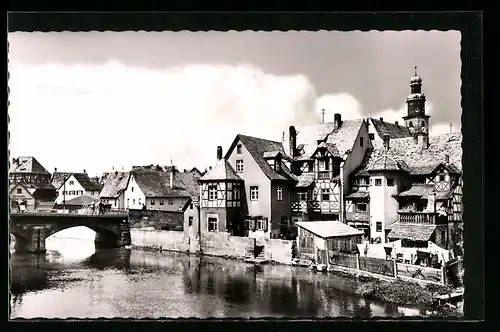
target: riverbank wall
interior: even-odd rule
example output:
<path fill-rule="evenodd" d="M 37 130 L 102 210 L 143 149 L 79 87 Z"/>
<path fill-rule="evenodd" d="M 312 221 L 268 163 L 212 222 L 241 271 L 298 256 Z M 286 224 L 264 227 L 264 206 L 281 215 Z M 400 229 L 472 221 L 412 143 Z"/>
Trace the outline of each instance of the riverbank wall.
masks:
<path fill-rule="evenodd" d="M 188 237 L 185 232 L 175 231 L 156 230 L 151 228 L 149 229 L 130 229 L 132 244 L 135 248 L 149 250 L 162 250 L 214 256 L 238 259 L 245 259 L 254 254 L 255 246 L 255 238 L 231 236 L 229 233 L 211 233 L 203 234 L 200 241 L 198 236 L 194 237 Z M 273 239 L 268 239 L 264 241 L 264 258 L 277 263 L 291 265 L 292 259 L 292 241 Z"/>

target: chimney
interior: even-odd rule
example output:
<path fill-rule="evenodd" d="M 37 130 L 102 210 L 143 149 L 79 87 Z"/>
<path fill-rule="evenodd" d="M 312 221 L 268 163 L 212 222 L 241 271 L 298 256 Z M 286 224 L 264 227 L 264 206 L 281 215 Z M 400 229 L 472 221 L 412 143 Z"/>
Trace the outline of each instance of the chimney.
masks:
<path fill-rule="evenodd" d="M 336 113 L 334 115 L 334 129 L 336 129 L 340 128 L 341 124 L 342 124 L 341 115 L 342 114 Z"/>
<path fill-rule="evenodd" d="M 118 171 L 115 171 L 115 176 L 118 175 Z"/>
<path fill-rule="evenodd" d="M 219 146 L 217 148 L 217 160 L 221 160 L 222 158 L 222 148 L 223 147 Z"/>
<path fill-rule="evenodd" d="M 212 166 L 209 166 L 209 170 L 213 169 L 212 168 Z"/>
<path fill-rule="evenodd" d="M 55 173 L 57 173 L 57 167 L 55 167 L 54 170 Z"/>
<path fill-rule="evenodd" d="M 173 169 L 171 169 L 170 172 L 170 182 L 169 180 L 170 184 L 170 188 L 173 189 L 173 175 L 174 177 L 173 173 Z"/>
<path fill-rule="evenodd" d="M 390 142 L 390 135 L 388 134 L 384 134 L 383 136 L 383 140 L 384 150 L 387 152 L 389 150 Z"/>
<path fill-rule="evenodd" d="M 395 125 L 398 126 L 399 126 L 398 121 L 395 121 Z"/>
<path fill-rule="evenodd" d="M 296 131 L 294 126 L 290 126 L 289 129 L 289 140 L 290 156 L 293 157 L 295 156 L 296 152 Z"/>
<path fill-rule="evenodd" d="M 282 159 L 281 157 L 281 153 L 278 153 L 275 158 L 274 165 L 274 169 L 276 172 L 280 172 L 281 170 L 281 163 Z"/>
<path fill-rule="evenodd" d="M 381 122 L 385 121 L 383 119 L 383 117 L 380 117 L 379 121 L 380 119 L 380 123 Z"/>
<path fill-rule="evenodd" d="M 114 171 L 114 165 L 112 168 L 112 171 Z"/>
<path fill-rule="evenodd" d="M 417 134 L 414 134 L 413 137 L 414 144 L 418 144 L 419 141 L 418 136 Z"/>
<path fill-rule="evenodd" d="M 83 168 L 83 173 L 86 174 L 86 170 L 84 169 Z"/>
<path fill-rule="evenodd" d="M 445 164 L 447 164 L 448 166 L 449 162 L 449 154 L 445 154 Z"/>

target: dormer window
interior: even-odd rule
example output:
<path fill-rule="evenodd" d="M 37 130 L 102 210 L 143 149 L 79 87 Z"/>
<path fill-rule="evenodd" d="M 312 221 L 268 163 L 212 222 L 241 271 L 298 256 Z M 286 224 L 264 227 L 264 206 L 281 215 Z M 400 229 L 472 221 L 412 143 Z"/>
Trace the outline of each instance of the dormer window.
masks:
<path fill-rule="evenodd" d="M 242 146 L 243 145 L 239 144 L 237 146 L 237 154 L 242 154 Z"/>
<path fill-rule="evenodd" d="M 440 174 L 438 177 L 438 181 L 440 182 L 444 182 L 445 180 L 445 175 L 444 174 Z"/>
<path fill-rule="evenodd" d="M 363 147 L 364 143 L 364 138 L 362 137 L 360 137 L 360 147 Z"/>
<path fill-rule="evenodd" d="M 374 140 L 375 138 L 374 133 L 369 133 L 369 138 L 370 140 Z"/>

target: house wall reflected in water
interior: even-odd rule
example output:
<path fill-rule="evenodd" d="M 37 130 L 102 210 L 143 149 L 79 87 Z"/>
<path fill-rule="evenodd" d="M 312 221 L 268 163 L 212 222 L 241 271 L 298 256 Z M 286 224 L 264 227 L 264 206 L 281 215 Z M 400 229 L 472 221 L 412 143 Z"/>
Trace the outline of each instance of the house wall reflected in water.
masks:
<path fill-rule="evenodd" d="M 12 279 L 11 317 L 61 317 L 131 317 L 135 318 L 182 317 L 322 317 L 365 317 L 415 315 L 423 316 L 427 312 L 422 308 L 407 308 L 393 304 L 365 299 L 353 294 L 353 280 L 325 274 L 316 274 L 308 269 L 288 266 L 272 265 L 255 266 L 244 262 L 211 257 L 200 257 L 168 252 L 158 253 L 119 249 L 91 250 L 93 241 L 78 241 L 70 245 L 59 244 L 61 248 L 80 247 L 80 252 L 75 256 L 74 251 L 50 252 L 44 255 L 13 255 L 11 260 L 13 272 Z M 88 257 L 81 257 L 87 249 Z M 61 244 L 69 240 L 60 239 Z"/>

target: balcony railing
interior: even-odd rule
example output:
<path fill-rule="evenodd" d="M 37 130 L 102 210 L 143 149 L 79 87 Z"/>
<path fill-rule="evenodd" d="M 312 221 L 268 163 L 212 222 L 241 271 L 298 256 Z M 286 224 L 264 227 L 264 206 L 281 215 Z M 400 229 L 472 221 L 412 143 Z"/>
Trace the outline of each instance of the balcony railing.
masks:
<path fill-rule="evenodd" d="M 318 179 L 330 179 L 330 171 L 319 171 L 318 174 Z"/>
<path fill-rule="evenodd" d="M 411 223 L 432 224 L 436 224 L 436 213 L 422 212 L 414 212 L 402 211 L 398 211 L 399 221 L 399 222 L 404 223 Z"/>
<path fill-rule="evenodd" d="M 292 212 L 300 212 L 307 213 L 311 212 L 328 213 L 338 213 L 340 209 L 340 205 L 339 202 L 333 201 L 325 201 L 310 200 L 306 201 L 292 201 L 291 206 Z"/>
<path fill-rule="evenodd" d="M 358 212 L 346 212 L 346 220 L 351 221 L 369 221 L 369 212 L 367 211 L 360 212 L 362 211 Z"/>

